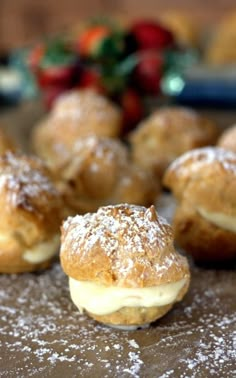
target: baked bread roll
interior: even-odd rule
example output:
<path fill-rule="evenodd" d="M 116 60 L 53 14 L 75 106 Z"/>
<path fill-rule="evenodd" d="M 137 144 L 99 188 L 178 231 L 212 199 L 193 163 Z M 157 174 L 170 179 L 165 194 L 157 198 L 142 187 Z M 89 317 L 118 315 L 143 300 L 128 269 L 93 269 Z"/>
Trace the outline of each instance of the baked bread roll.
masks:
<path fill-rule="evenodd" d="M 6 152 L 9 151 L 13 152 L 17 149 L 16 148 L 14 141 L 7 135 L 4 130 L 0 128 L 0 155 L 2 155 Z"/>
<path fill-rule="evenodd" d="M 58 250 L 59 244 L 59 229 L 61 221 L 61 197 L 52 184 L 45 166 L 36 158 L 14 155 L 10 152 L 0 157 L 0 205 L 1 209 L 0 216 L 0 273 L 15 273 L 32 271 L 43 268 L 48 266 L 52 258 Z"/>
<path fill-rule="evenodd" d="M 110 137 L 117 137 L 121 133 L 122 119 L 120 110 L 106 98 L 99 94 L 91 90 L 74 90 L 65 94 L 58 98 L 50 115 L 36 126 L 33 130 L 32 137 L 32 141 L 34 149 L 39 156 L 44 159 L 50 164 L 51 156 L 54 157 L 55 151 L 63 154 L 64 147 L 69 149 L 74 144 L 74 140 L 89 135 L 94 135 Z"/>
<path fill-rule="evenodd" d="M 169 224 L 156 213 L 154 206 L 147 208 L 133 205 L 121 204 L 122 205 L 102 207 L 95 213 L 89 213 L 83 216 L 70 217 L 63 224 L 62 231 L 60 257 L 62 268 L 69 277 L 70 292 L 72 300 L 81 312 L 86 311 L 93 319 L 112 326 L 124 328 L 137 328 L 149 324 L 162 316 L 171 309 L 175 302 L 180 301 L 188 290 L 190 275 L 187 260 L 174 250 L 172 230 Z"/>
<path fill-rule="evenodd" d="M 147 172 L 130 161 L 127 147 L 118 140 L 103 137 L 89 136 L 74 141 L 73 149 L 65 150 L 63 155 L 57 153 L 54 156 L 53 163 L 50 167 L 54 175 L 55 182 L 64 199 L 70 214 L 84 213 L 96 211 L 101 205 L 114 204 L 124 202 L 142 205 L 149 205 L 154 203 L 160 192 L 160 185 L 149 172 Z"/>
<path fill-rule="evenodd" d="M 164 185 L 171 189 L 178 201 L 178 205 L 173 223 L 176 242 L 193 256 L 196 261 L 203 262 L 221 261 L 234 259 L 236 256 L 236 154 L 218 147 L 210 147 L 208 148 L 196 149 L 185 154 L 172 163 L 166 172 L 164 179 Z"/>
<path fill-rule="evenodd" d="M 162 177 L 167 166 L 176 158 L 185 152 L 194 148 L 216 143 L 218 133 L 215 124 L 210 120 L 201 116 L 194 111 L 186 108 L 170 107 L 158 110 L 140 124 L 130 137 L 133 158 L 136 163 L 145 168 L 153 171 L 157 177 Z"/>
<path fill-rule="evenodd" d="M 236 153 L 236 125 L 233 126 L 227 129 L 222 133 L 220 138 L 219 139 L 217 144 L 218 146 L 228 150 L 230 150 Z"/>

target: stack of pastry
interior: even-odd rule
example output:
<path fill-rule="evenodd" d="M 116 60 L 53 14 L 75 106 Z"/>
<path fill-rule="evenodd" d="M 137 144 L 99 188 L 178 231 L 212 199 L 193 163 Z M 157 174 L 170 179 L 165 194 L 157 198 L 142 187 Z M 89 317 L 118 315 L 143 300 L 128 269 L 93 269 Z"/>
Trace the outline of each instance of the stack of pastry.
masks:
<path fill-rule="evenodd" d="M 198 261 L 224 261 L 236 258 L 236 228 L 235 224 L 236 216 L 236 154 L 218 147 L 210 147 L 191 151 L 178 158 L 168 169 L 164 178 L 164 183 L 168 188 L 172 190 L 178 202 L 177 209 L 174 218 L 174 223 L 175 237 L 177 242 Z"/>
<path fill-rule="evenodd" d="M 157 110 L 152 114 L 138 126 L 130 136 L 131 147 L 134 161 L 138 164 L 146 169 L 150 169 L 159 178 L 163 176 L 165 170 L 172 161 L 185 152 L 194 148 L 214 144 L 218 135 L 218 131 L 214 123 L 210 120 L 201 116 L 193 110 L 185 108 L 170 107 Z"/>
<path fill-rule="evenodd" d="M 116 137 L 120 134 L 121 118 L 119 110 L 103 97 L 90 90 L 84 90 L 76 92 L 71 92 L 65 95 L 57 101 L 51 115 L 45 124 L 40 124 L 33 130 L 33 144 L 38 155 L 45 160 L 53 174 L 57 187 L 64 197 L 66 205 L 66 214 L 84 213 L 90 211 L 96 211 L 99 206 L 124 202 L 145 205 L 153 204 L 159 192 L 160 185 L 151 173 L 133 163 L 128 152 L 128 148 Z"/>
<path fill-rule="evenodd" d="M 159 217 L 153 206 L 148 209 L 143 207 L 123 204 L 122 205 L 102 207 L 95 213 L 67 219 L 63 224 L 60 256 L 63 270 L 69 277 L 71 297 L 75 304 L 81 311 L 85 310 L 90 316 L 98 321 L 112 326 L 131 329 L 142 327 L 159 318 L 169 311 L 174 303 L 182 299 L 188 288 L 190 275 L 187 260 L 175 251 L 173 244 L 173 238 L 172 229 L 163 218 Z"/>
<path fill-rule="evenodd" d="M 58 98 L 52 111 L 47 118 L 40 122 L 33 130 L 32 141 L 34 149 L 39 156 L 45 160 L 50 166 L 51 160 L 55 161 L 55 156 L 66 154 L 66 149 L 70 149 L 74 145 L 74 141 L 82 137 L 89 135 L 93 135 L 111 137 L 116 137 L 120 136 L 122 119 L 120 110 L 107 99 L 91 90 L 82 90 L 78 91 L 70 91 Z"/>

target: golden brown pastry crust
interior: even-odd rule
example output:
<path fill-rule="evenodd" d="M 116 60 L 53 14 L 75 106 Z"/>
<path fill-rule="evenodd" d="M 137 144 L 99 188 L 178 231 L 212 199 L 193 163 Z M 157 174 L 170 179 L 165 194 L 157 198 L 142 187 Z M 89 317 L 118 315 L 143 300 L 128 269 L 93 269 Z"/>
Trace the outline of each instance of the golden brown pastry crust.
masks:
<path fill-rule="evenodd" d="M 41 242 L 48 241 L 54 236 L 59 233 L 59 228 L 61 220 L 61 213 L 62 203 L 60 195 L 56 190 L 50 179 L 50 175 L 45 166 L 37 158 L 22 156 L 8 153 L 0 157 L 0 205 L 1 209 L 0 216 L 0 272 L 13 273 L 36 270 L 42 266 L 48 265 L 48 261 L 42 264 L 33 264 L 24 260 L 22 256 L 25 250 L 35 246 Z"/>
<path fill-rule="evenodd" d="M 122 205 L 102 207 L 96 213 L 67 219 L 62 228 L 61 250 L 60 254 L 62 267 L 66 274 L 77 280 L 93 281 L 107 286 L 130 287 L 140 288 L 154 286 L 171 282 L 175 282 L 184 278 L 190 279 L 187 260 L 176 252 L 173 245 L 173 236 L 171 228 L 164 219 L 158 216 L 153 206 L 148 209 L 143 207 L 124 204 Z"/>
<path fill-rule="evenodd" d="M 110 137 L 116 137 L 120 135 L 122 123 L 122 119 L 120 110 L 106 98 L 91 90 L 81 90 L 79 91 L 72 91 L 60 97 L 57 101 L 50 115 L 44 120 L 39 123 L 33 130 L 32 137 L 32 141 L 34 149 L 39 156 L 47 161 L 49 165 L 58 153 L 63 154 L 74 145 L 74 141 L 79 138 L 89 135 L 94 135 Z"/>
<path fill-rule="evenodd" d="M 224 131 L 219 139 L 217 144 L 218 146 L 234 152 L 236 153 L 236 125 L 233 126 L 229 128 Z"/>
<path fill-rule="evenodd" d="M 209 147 L 195 150 L 188 152 L 171 164 L 164 177 L 164 185 L 170 188 L 179 202 L 174 219 L 174 227 L 175 237 L 180 246 L 193 255 L 196 260 L 226 260 L 236 256 L 236 234 L 213 223 L 205 219 L 200 212 L 202 208 L 207 212 L 213 214 L 217 213 L 225 216 L 236 217 L 236 154 L 218 147 Z"/>
<path fill-rule="evenodd" d="M 103 323 L 107 325 L 133 325 L 140 326 L 148 324 L 158 319 L 166 314 L 173 307 L 174 303 L 170 304 L 156 307 L 124 307 L 117 311 L 106 315 L 99 315 L 88 312 L 91 317 L 97 321 Z"/>
<path fill-rule="evenodd" d="M 58 155 L 54 163 L 51 167 L 59 190 L 62 194 L 69 209 L 71 209 L 71 213 L 82 213 L 96 211 L 99 207 L 103 205 L 120 203 L 124 202 L 145 205 L 150 205 L 154 202 L 160 191 L 160 186 L 151 174 L 145 171 L 131 162 L 128 153 L 128 149 L 120 141 L 109 138 L 90 136 L 75 141 L 74 147 L 63 156 Z"/>
<path fill-rule="evenodd" d="M 232 260 L 236 257 L 236 233 L 230 232 L 215 225 L 204 219 L 190 203 L 183 203 L 176 211 L 173 222 L 174 232 L 176 242 L 185 250 L 192 255 L 195 260 L 200 262 L 204 262 Z"/>
<path fill-rule="evenodd" d="M 169 164 L 176 158 L 185 152 L 194 148 L 212 144 L 214 144 L 218 134 L 218 130 L 213 122 L 206 118 L 202 117 L 192 110 L 184 108 L 171 107 L 158 110 L 151 115 L 148 119 L 144 120 L 130 136 L 133 157 L 134 161 L 143 167 L 150 169 L 160 178 Z"/>

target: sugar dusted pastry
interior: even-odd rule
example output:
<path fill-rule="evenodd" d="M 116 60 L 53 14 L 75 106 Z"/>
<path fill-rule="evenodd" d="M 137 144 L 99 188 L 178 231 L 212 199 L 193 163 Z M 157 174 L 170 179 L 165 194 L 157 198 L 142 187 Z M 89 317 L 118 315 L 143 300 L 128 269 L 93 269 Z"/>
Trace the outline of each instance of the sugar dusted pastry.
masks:
<path fill-rule="evenodd" d="M 142 205 L 149 205 L 153 203 L 159 194 L 160 190 L 160 186 L 151 174 L 142 169 L 131 162 L 129 156 L 127 147 L 119 141 L 111 138 L 91 136 L 76 140 L 73 149 L 64 151 L 64 155 L 55 154 L 51 168 L 54 175 L 59 190 L 62 194 L 69 209 L 74 213 L 83 213 L 97 210 L 99 206 L 124 202 Z"/>
<path fill-rule="evenodd" d="M 141 166 L 147 169 L 151 169 L 158 177 L 162 177 L 165 170 L 172 161 L 183 153 L 194 148 L 212 144 L 216 141 L 217 131 L 215 124 L 208 119 L 201 116 L 194 111 L 186 108 L 170 107 L 158 110 L 140 124 L 130 137 L 133 157 L 134 161 Z"/>
<path fill-rule="evenodd" d="M 46 159 L 50 165 L 51 155 L 58 151 L 63 154 L 63 148 L 69 148 L 74 144 L 74 140 L 89 135 L 94 135 L 110 137 L 117 137 L 120 133 L 122 120 L 120 110 L 106 98 L 99 94 L 91 90 L 74 90 L 62 95 L 56 102 L 51 114 L 34 128 L 32 138 L 33 145 L 36 152 L 41 158 Z"/>
<path fill-rule="evenodd" d="M 236 154 L 218 147 L 210 147 L 208 148 L 196 149 L 183 155 L 170 165 L 164 177 L 164 185 L 171 189 L 178 201 L 178 205 L 173 223 L 175 236 L 177 243 L 193 256 L 198 261 L 222 261 L 236 258 Z"/>
<path fill-rule="evenodd" d="M 62 268 L 69 277 L 69 282 L 71 298 L 81 312 L 85 311 L 93 318 L 100 322 L 117 327 L 134 329 L 148 324 L 163 316 L 173 307 L 174 303 L 181 300 L 188 289 L 190 276 L 187 260 L 174 250 L 172 229 L 165 219 L 159 217 L 153 205 L 148 209 L 144 207 L 122 204 L 122 205 L 102 207 L 95 213 L 66 219 L 62 227 L 61 248 L 60 255 Z"/>
<path fill-rule="evenodd" d="M 0 205 L 1 209 L 0 216 L 0 273 L 16 273 L 37 270 L 48 266 L 53 256 L 58 252 L 59 242 L 59 230 L 61 219 L 61 207 L 62 205 L 60 196 L 54 187 L 44 166 L 38 159 L 29 157 L 15 155 L 10 152 L 0 157 Z"/>
<path fill-rule="evenodd" d="M 233 126 L 225 130 L 222 134 L 218 141 L 218 146 L 232 151 L 236 153 L 236 125 Z"/>
<path fill-rule="evenodd" d="M 6 152 L 8 151 L 12 151 L 12 152 L 16 150 L 16 147 L 14 142 L 0 127 L 0 155 L 2 155 Z"/>

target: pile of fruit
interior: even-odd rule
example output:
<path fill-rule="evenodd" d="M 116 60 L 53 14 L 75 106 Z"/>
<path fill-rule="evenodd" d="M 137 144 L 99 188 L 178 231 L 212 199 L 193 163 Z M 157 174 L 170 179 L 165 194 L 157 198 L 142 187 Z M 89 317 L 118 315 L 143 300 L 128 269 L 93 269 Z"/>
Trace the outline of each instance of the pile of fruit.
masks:
<path fill-rule="evenodd" d="M 155 21 L 143 20 L 138 21 L 122 29 L 109 21 L 93 21 L 78 34 L 68 35 L 45 42 L 40 43 L 31 50 L 29 56 L 29 64 L 35 74 L 47 108 L 51 107 L 56 97 L 66 90 L 73 88 L 84 88 L 91 87 L 107 96 L 120 105 L 123 110 L 124 126 L 131 129 L 144 116 L 144 99 L 148 96 L 162 96 L 161 87 L 161 81 L 164 75 L 176 65 L 182 64 L 182 58 L 186 52 L 184 48 L 179 46 L 172 32 L 162 25 Z"/>

